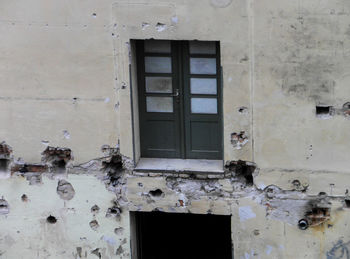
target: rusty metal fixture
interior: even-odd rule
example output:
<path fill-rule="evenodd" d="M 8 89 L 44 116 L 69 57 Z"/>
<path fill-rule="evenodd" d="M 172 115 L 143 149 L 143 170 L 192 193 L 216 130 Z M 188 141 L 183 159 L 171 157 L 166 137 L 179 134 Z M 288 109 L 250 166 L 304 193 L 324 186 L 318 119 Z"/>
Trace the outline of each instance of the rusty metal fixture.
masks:
<path fill-rule="evenodd" d="M 299 229 L 304 230 L 306 230 L 309 226 L 308 221 L 305 219 L 301 219 L 300 221 L 299 219 L 298 225 Z"/>

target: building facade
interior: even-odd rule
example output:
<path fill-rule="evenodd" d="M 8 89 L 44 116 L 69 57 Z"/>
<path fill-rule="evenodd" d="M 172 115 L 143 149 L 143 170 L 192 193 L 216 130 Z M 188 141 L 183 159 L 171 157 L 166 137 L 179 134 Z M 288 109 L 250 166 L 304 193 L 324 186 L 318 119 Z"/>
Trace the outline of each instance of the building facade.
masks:
<path fill-rule="evenodd" d="M 323 258 L 331 259 L 350 258 L 350 239 L 348 223 L 350 216 L 349 178 L 350 100 L 350 75 L 347 68 L 350 63 L 350 4 L 345 0 L 332 1 L 314 0 L 221 0 L 67 1 L 4 1 L 0 2 L 0 105 L 1 109 L 0 150 L 0 258 L 50 259 L 55 258 L 131 258 L 135 259 L 162 258 Z"/>

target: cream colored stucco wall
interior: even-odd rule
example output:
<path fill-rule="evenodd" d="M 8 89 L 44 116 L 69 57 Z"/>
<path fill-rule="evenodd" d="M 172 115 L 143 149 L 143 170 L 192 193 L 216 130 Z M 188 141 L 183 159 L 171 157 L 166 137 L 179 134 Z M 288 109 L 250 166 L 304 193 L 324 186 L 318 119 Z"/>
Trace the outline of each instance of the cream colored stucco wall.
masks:
<path fill-rule="evenodd" d="M 9 203 L 9 214 L 0 214 L 0 258 L 12 259 L 99 258 L 131 258 L 129 211 L 150 211 L 156 208 L 168 212 L 232 214 L 232 239 L 235 258 L 316 258 L 337 259 L 350 258 L 349 212 L 343 200 L 348 197 L 350 119 L 343 114 L 342 105 L 349 101 L 350 27 L 350 3 L 345 0 L 330 1 L 316 0 L 210 0 L 88 1 L 21 1 L 1 0 L 0 8 L 0 141 L 6 141 L 13 149 L 13 162 L 40 163 L 41 153 L 47 145 L 71 148 L 74 158 L 66 174 L 57 176 L 54 172 L 44 173 L 41 184 L 32 185 L 22 176 L 0 172 L 0 197 Z M 223 71 L 224 143 L 224 161 L 244 160 L 256 163 L 254 186 L 248 187 L 233 176 L 224 178 L 213 176 L 209 179 L 188 179 L 186 175 L 178 175 L 181 183 L 174 188 L 174 178 L 168 175 L 133 173 L 133 158 L 139 158 L 139 150 L 136 81 L 132 81 L 134 108 L 135 136 L 132 135 L 131 87 L 129 65 L 134 69 L 130 40 L 148 38 L 179 40 L 220 40 Z M 304 217 L 309 208 L 309 203 L 318 200 L 320 192 L 324 192 L 331 211 L 330 220 L 323 225 L 305 230 L 298 229 L 298 220 Z M 103 145 L 119 147 L 124 160 L 123 181 L 113 187 L 99 159 L 107 155 L 100 152 Z M 59 178 L 64 178 L 74 187 L 75 195 L 71 200 L 61 200 L 56 190 Z M 245 131 L 248 141 L 240 150 L 231 145 L 231 133 Z M 315 117 L 315 105 L 333 106 L 336 113 L 328 118 Z M 105 217 L 116 200 L 121 209 L 121 217 Z M 149 197 L 149 190 L 161 189 L 166 196 L 160 198 Z M 55 224 L 46 223 L 46 219 L 50 214 L 58 218 Z M 95 230 L 90 227 L 91 220 L 98 220 L 99 227 Z M 99 213 L 91 212 L 92 205 L 99 205 Z M 27 194 L 28 200 L 21 201 L 22 194 Z M 179 200 L 185 201 L 185 206 L 179 206 Z M 296 180 L 301 183 L 301 187 L 292 183 Z M 238 112 L 242 106 L 245 112 Z"/>

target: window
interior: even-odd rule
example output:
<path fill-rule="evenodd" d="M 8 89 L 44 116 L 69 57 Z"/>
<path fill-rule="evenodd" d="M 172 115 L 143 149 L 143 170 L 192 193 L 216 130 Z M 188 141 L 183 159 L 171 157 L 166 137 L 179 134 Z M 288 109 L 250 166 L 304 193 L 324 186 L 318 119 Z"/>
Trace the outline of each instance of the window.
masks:
<path fill-rule="evenodd" d="M 140 124 L 141 157 L 197 159 L 222 159 L 222 127 L 221 122 L 222 118 L 221 95 L 221 77 L 219 43 L 212 41 L 177 41 L 155 40 L 147 40 L 143 41 L 136 41 L 139 102 Z"/>

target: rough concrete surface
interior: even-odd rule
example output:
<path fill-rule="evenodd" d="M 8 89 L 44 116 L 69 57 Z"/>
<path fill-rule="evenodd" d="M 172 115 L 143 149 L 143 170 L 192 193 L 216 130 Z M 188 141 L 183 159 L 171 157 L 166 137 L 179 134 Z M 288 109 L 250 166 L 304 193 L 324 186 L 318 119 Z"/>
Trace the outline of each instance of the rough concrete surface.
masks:
<path fill-rule="evenodd" d="M 2 0 L 0 7 L 0 111 L 0 258 L 12 259 L 99 258 L 131 258 L 130 239 L 130 211 L 153 211 L 231 215 L 231 231 L 234 258 L 244 259 L 261 258 L 301 258 L 350 259 L 350 237 L 348 224 L 350 217 L 349 175 L 350 103 L 350 2 L 346 0 L 230 0 L 120 1 L 18 1 Z M 132 39 L 150 39 L 211 40 L 220 41 L 223 87 L 224 173 L 191 173 L 174 170 L 167 172 L 133 170 L 140 157 L 135 61 Z"/>

